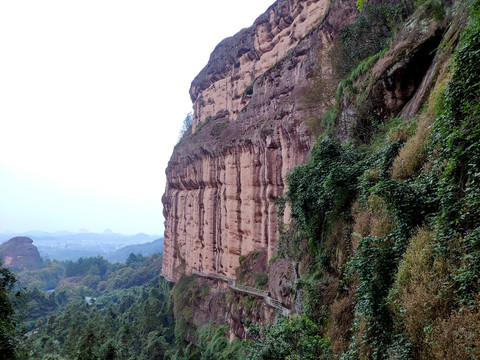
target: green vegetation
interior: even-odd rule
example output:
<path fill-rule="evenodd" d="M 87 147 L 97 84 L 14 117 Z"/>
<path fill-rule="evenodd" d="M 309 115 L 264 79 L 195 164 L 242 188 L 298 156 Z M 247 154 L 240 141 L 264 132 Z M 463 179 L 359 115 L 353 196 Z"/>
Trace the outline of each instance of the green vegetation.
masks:
<path fill-rule="evenodd" d="M 172 359 L 179 360 L 188 360 L 192 359 L 199 360 L 241 360 L 242 358 L 243 343 L 238 339 L 230 343 L 227 338 L 227 327 L 223 326 L 215 327 L 211 325 L 206 325 L 198 331 L 198 344 L 191 343 L 182 350 L 176 353 Z"/>
<path fill-rule="evenodd" d="M 410 121 L 394 118 L 383 123 L 370 123 L 372 136 L 367 138 L 356 132 L 353 144 L 341 145 L 327 137 L 317 141 L 307 162 L 293 170 L 288 177 L 289 188 L 284 200 L 290 205 L 293 222 L 283 227 L 281 254 L 305 263 L 306 272 L 296 283 L 298 290 L 302 290 L 304 316 L 318 327 L 314 332 L 340 359 L 473 359 L 479 356 L 480 337 L 477 330 L 480 318 L 478 300 L 480 296 L 480 189 L 479 185 L 480 167 L 480 2 L 474 1 L 469 24 L 464 31 L 448 72 L 443 72 L 422 111 Z M 341 37 L 351 54 L 347 62 L 347 68 L 353 69 L 339 87 L 340 91 L 356 91 L 350 85 L 382 56 L 386 50 L 374 55 L 385 46 L 385 42 L 371 44 L 357 39 L 358 43 L 348 40 L 348 36 L 365 34 L 367 17 L 344 30 Z M 268 331 L 255 342 L 255 347 L 268 340 Z M 340 339 L 334 334 L 349 334 L 349 339 Z M 347 98 L 355 108 L 357 96 Z M 398 12 L 384 12 L 393 20 Z M 272 325 L 277 332 L 285 325 Z M 371 5 L 367 4 L 363 10 L 366 14 Z M 427 5 L 419 2 L 419 10 Z M 371 8 L 373 14 L 381 8 Z"/>
<path fill-rule="evenodd" d="M 446 15 L 445 0 L 417 0 L 418 5 L 423 8 L 425 12 L 433 17 L 435 21 L 439 21 L 443 19 Z"/>
<path fill-rule="evenodd" d="M 18 274 L 19 282 L 26 285 L 30 289 L 37 288 L 41 290 L 45 290 L 54 289 L 58 284 L 63 277 L 65 268 L 64 267 L 64 263 L 58 261 L 52 260 L 48 260 L 43 263 L 42 269 L 34 271 L 30 271 L 26 270 L 21 272 Z"/>
<path fill-rule="evenodd" d="M 357 180 L 364 170 L 364 166 L 358 153 L 351 147 L 342 147 L 334 141 L 328 139 L 319 141 L 315 144 L 308 161 L 294 169 L 288 176 L 288 181 L 290 189 L 287 193 L 286 200 L 292 205 L 292 215 L 296 220 L 297 232 L 301 232 L 301 237 L 309 240 L 310 249 L 316 249 L 320 243 L 324 243 L 327 232 L 332 221 L 349 209 L 351 203 L 356 194 Z"/>
<path fill-rule="evenodd" d="M 104 292 L 90 305 L 83 299 L 68 302 L 62 311 L 50 315 L 44 320 L 39 320 L 25 342 L 25 349 L 22 358 L 43 359 L 54 354 L 66 359 L 163 359 L 164 354 L 173 345 L 173 338 L 171 329 L 173 325 L 173 318 L 169 303 L 169 287 L 161 280 L 153 280 L 148 286 L 135 286 L 128 289 L 109 290 Z"/>
<path fill-rule="evenodd" d="M 279 254 L 276 255 L 269 259 L 269 265 L 276 261 L 279 257 Z"/>
<path fill-rule="evenodd" d="M 193 113 L 191 112 L 187 114 L 183 122 L 182 127 L 179 134 L 178 141 L 177 143 L 180 143 L 184 137 L 186 135 L 190 134 L 192 130 L 193 120 Z"/>
<path fill-rule="evenodd" d="M 209 289 L 207 285 L 200 285 L 195 281 L 199 278 L 196 275 L 188 276 L 183 275 L 176 284 L 173 290 L 172 298 L 174 303 L 175 325 L 175 346 L 170 352 L 166 354 L 166 359 L 182 360 L 212 360 L 242 359 L 242 352 L 243 346 L 241 341 L 237 340 L 230 343 L 227 338 L 227 327 L 210 324 L 198 329 L 194 321 L 194 314 L 193 310 L 198 303 L 209 293 Z"/>
<path fill-rule="evenodd" d="M 16 285 L 16 277 L 10 270 L 3 268 L 0 261 L 0 359 L 5 360 L 10 359 L 14 359 L 18 343 L 18 339 L 15 335 L 16 318 L 15 313 L 15 307 L 21 294 L 15 287 Z"/>
<path fill-rule="evenodd" d="M 258 288 L 263 288 L 268 282 L 268 274 L 264 273 L 259 273 L 255 274 L 255 283 Z"/>
<path fill-rule="evenodd" d="M 382 3 L 376 4 L 368 3 L 363 6 L 361 14 L 357 20 L 341 29 L 339 38 L 341 46 L 341 54 L 338 69 L 341 75 L 346 76 L 363 60 L 380 52 L 387 46 L 395 28 L 405 17 L 405 8 L 397 4 Z"/>
<path fill-rule="evenodd" d="M 112 264 L 100 257 L 92 258 L 82 258 L 77 261 L 60 262 L 48 261 L 42 270 L 28 272 L 28 277 L 23 273 L 22 285 L 27 287 L 19 293 L 16 277 L 8 269 L 0 268 L 0 309 L 2 313 L 0 320 L 0 359 L 163 359 L 166 353 L 175 347 L 173 310 L 170 301 L 170 287 L 159 275 L 161 268 L 161 257 L 158 253 L 148 257 L 131 254 L 124 264 Z M 54 286 L 55 290 L 44 292 L 30 285 L 37 283 L 51 286 L 52 277 L 45 278 L 45 274 L 58 274 L 58 268 L 62 268 L 62 274 Z M 33 280 L 29 285 L 28 279 Z"/>
<path fill-rule="evenodd" d="M 303 91 L 301 101 L 303 109 L 307 115 L 303 120 L 315 136 L 333 136 L 336 121 L 343 102 L 342 95 L 346 95 L 349 101 L 366 108 L 360 116 L 364 123 L 371 123 L 371 111 L 365 92 L 366 82 L 362 84 L 363 88 L 357 89 L 353 84 L 361 76 L 369 73 L 375 63 L 386 53 L 391 39 L 395 30 L 405 18 L 408 12 L 406 8 L 398 4 L 383 3 L 377 4 L 367 3 L 357 20 L 341 29 L 339 38 L 332 48 L 320 54 L 318 65 L 311 76 L 311 81 Z M 358 131 L 353 135 L 362 140 L 369 139 L 370 133 L 360 125 Z M 363 122 L 357 121 L 358 125 Z"/>
<path fill-rule="evenodd" d="M 318 334 L 318 329 L 316 325 L 306 317 L 296 315 L 288 319 L 284 318 L 278 320 L 278 322 L 272 325 L 268 325 L 263 328 L 264 335 L 260 336 L 260 329 L 257 325 L 253 324 L 249 327 L 249 333 L 252 339 L 247 345 L 247 360 L 273 360 L 296 359 L 315 360 L 319 359 L 324 360 L 331 359 L 331 353 L 329 345 L 329 340 L 322 339 Z"/>

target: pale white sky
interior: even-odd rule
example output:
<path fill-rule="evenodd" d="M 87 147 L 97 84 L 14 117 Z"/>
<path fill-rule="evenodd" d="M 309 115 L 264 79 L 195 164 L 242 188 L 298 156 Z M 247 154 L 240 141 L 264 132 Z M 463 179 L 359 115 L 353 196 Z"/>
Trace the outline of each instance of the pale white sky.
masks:
<path fill-rule="evenodd" d="M 163 234 L 163 221 L 161 199 L 165 186 L 165 170 L 184 118 L 192 108 L 188 92 L 192 80 L 207 62 L 210 54 L 221 40 L 248 26 L 272 4 L 274 0 L 188 0 L 182 1 L 122 0 L 16 0 L 0 2 L 0 231 L 24 232 L 30 230 L 58 231 L 63 230 L 76 231 L 82 227 L 98 233 L 109 227 L 115 232 L 130 234 L 141 232 Z"/>

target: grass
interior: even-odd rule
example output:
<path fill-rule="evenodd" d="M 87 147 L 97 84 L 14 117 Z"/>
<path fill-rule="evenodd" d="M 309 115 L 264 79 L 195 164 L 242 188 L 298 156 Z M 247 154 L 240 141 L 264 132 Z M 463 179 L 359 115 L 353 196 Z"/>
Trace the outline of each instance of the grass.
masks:
<path fill-rule="evenodd" d="M 277 255 L 273 256 L 275 257 L 270 258 L 268 262 L 269 264 L 269 265 L 276 261 L 279 257 L 278 253 Z"/>
<path fill-rule="evenodd" d="M 421 112 L 418 118 L 418 123 L 416 127 L 416 131 L 410 136 L 394 161 L 391 175 L 395 178 L 406 179 L 418 173 L 427 160 L 428 150 L 430 142 L 429 137 L 431 130 L 431 126 L 442 107 L 441 99 L 444 91 L 452 75 L 448 71 L 448 66 L 439 76 L 437 83 L 432 92 L 424 108 Z"/>
<path fill-rule="evenodd" d="M 352 71 L 347 78 L 343 79 L 338 85 L 336 95 L 336 100 L 338 104 L 345 90 L 348 90 L 353 93 L 356 93 L 356 90 L 353 84 L 361 75 L 365 74 L 372 69 L 373 65 L 388 51 L 388 48 L 384 48 L 383 50 L 365 59 L 356 66 Z"/>
<path fill-rule="evenodd" d="M 402 322 L 409 337 L 414 347 L 421 355 L 421 359 L 437 359 L 433 356 L 432 347 L 436 341 L 432 336 L 433 331 L 441 320 L 449 317 L 451 309 L 454 305 L 454 297 L 450 274 L 456 272 L 446 261 L 435 256 L 434 244 L 435 240 L 435 232 L 423 226 L 412 238 L 400 264 L 394 285 L 390 293 L 390 303 L 397 318 Z"/>
<path fill-rule="evenodd" d="M 213 136 L 218 140 L 223 131 L 229 126 L 229 123 L 227 122 L 225 123 L 223 123 L 215 125 L 211 131 L 211 135 Z"/>

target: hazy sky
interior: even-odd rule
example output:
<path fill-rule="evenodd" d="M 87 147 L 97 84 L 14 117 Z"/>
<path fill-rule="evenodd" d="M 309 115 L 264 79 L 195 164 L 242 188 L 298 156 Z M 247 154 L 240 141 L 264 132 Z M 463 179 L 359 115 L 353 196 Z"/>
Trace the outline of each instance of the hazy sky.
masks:
<path fill-rule="evenodd" d="M 83 227 L 98 233 L 108 228 L 115 232 L 130 234 L 141 232 L 163 234 L 163 221 L 161 199 L 165 186 L 165 170 L 184 118 L 192 108 L 188 92 L 192 79 L 206 64 L 210 54 L 218 42 L 248 26 L 275 1 L 271 0 L 186 0 L 182 1 L 138 0 L 17 0 L 0 2 L 0 231 L 24 232 L 30 230 L 58 231 L 63 230 L 76 231 Z"/>

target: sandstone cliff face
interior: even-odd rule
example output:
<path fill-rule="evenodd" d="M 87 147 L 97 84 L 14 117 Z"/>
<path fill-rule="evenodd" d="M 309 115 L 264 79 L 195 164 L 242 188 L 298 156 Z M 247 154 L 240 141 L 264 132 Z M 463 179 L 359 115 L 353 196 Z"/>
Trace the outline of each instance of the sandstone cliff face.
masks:
<path fill-rule="evenodd" d="M 234 278 L 239 263 L 238 256 L 265 249 L 270 259 L 274 254 L 278 240 L 276 199 L 285 191 L 285 175 L 293 168 L 306 160 L 313 141 L 301 121 L 302 113 L 298 100 L 316 64 L 320 52 L 331 44 L 341 27 L 352 20 L 357 13 L 353 1 L 333 1 L 331 5 L 325 0 L 279 0 L 257 19 L 253 26 L 222 42 L 211 55 L 210 62 L 192 83 L 191 94 L 195 111 L 192 133 L 186 135 L 175 149 L 166 170 L 167 184 L 164 196 L 165 234 L 163 273 L 167 278 L 178 279 L 181 273 L 189 274 L 195 270 L 207 273 L 216 273 Z"/>
<path fill-rule="evenodd" d="M 221 112 L 227 111 L 232 117 L 236 117 L 245 105 L 244 91 L 255 79 L 266 71 L 297 45 L 310 28 L 316 25 L 325 14 L 329 3 L 329 0 L 279 0 L 257 19 L 252 27 L 243 30 L 233 37 L 226 39 L 220 43 L 212 54 L 209 63 L 193 81 L 190 92 L 195 111 L 193 128 L 195 132 L 196 126 L 210 116 L 214 116 Z"/>
<path fill-rule="evenodd" d="M 41 258 L 37 247 L 33 245 L 33 240 L 27 237 L 14 237 L 5 243 L 0 245 L 0 256 L 3 266 L 16 269 L 22 269 L 33 270 L 40 269 L 42 264 Z"/>

